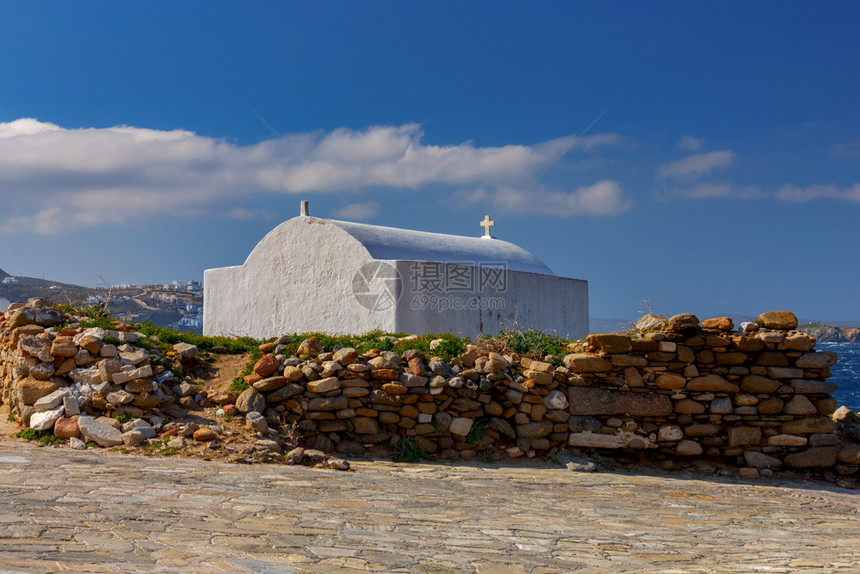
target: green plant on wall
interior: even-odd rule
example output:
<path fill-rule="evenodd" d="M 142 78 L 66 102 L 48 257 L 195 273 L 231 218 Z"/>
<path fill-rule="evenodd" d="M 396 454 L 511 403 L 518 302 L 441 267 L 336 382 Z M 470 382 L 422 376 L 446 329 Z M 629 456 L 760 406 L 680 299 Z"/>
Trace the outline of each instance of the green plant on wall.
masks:
<path fill-rule="evenodd" d="M 392 457 L 392 462 L 407 462 L 414 463 L 418 462 L 422 459 L 430 459 L 429 455 L 418 447 L 417 442 L 412 438 L 403 438 L 394 445 L 392 445 L 393 450 Z"/>
<path fill-rule="evenodd" d="M 468 443 L 473 444 L 479 442 L 487 437 L 487 429 L 490 420 L 489 417 L 480 417 L 475 419 L 469 432 L 467 435 L 466 439 Z"/>

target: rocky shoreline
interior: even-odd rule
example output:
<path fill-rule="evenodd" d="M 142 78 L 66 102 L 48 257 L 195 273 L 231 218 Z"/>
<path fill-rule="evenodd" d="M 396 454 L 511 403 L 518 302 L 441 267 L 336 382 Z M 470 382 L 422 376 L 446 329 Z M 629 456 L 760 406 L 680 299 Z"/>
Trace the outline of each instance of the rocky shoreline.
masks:
<path fill-rule="evenodd" d="M 847 342 L 854 343 L 860 343 L 860 328 L 856 328 L 840 326 L 816 324 L 798 326 L 798 330 L 807 334 L 815 338 L 817 342 L 822 343 L 826 342 L 841 343 Z"/>

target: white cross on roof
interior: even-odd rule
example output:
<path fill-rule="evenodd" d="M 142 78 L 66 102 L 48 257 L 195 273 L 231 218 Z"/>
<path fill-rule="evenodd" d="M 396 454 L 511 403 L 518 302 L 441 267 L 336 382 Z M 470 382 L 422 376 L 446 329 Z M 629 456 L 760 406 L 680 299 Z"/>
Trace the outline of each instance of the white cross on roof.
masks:
<path fill-rule="evenodd" d="M 495 225 L 495 221 L 491 220 L 489 214 L 486 214 L 484 220 L 479 224 L 485 229 L 485 233 L 481 238 L 492 238 L 490 232 L 490 228 Z"/>

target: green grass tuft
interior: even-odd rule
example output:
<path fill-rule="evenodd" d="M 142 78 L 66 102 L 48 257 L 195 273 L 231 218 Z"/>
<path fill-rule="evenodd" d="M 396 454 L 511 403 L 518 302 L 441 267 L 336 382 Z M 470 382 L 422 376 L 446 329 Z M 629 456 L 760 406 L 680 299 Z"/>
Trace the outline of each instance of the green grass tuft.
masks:
<path fill-rule="evenodd" d="M 480 453 L 480 460 L 485 463 L 489 464 L 494 462 L 494 453 L 492 448 L 488 448 Z"/>
<path fill-rule="evenodd" d="M 144 334 L 149 340 L 150 344 L 156 345 L 160 350 L 167 350 L 177 343 L 182 342 L 197 346 L 202 351 L 210 352 L 213 347 L 220 346 L 227 348 L 230 353 L 242 353 L 251 351 L 259 345 L 259 341 L 248 337 L 233 338 L 223 337 L 212 337 L 180 331 L 173 329 L 158 327 L 150 322 L 141 322 L 133 325 L 133 330 Z"/>
<path fill-rule="evenodd" d="M 480 417 L 475 419 L 469 432 L 467 435 L 466 439 L 468 443 L 473 444 L 483 440 L 487 435 L 487 428 L 490 421 L 489 417 Z"/>
<path fill-rule="evenodd" d="M 363 354 L 373 349 L 402 353 L 411 349 L 419 350 L 427 357 L 437 356 L 449 361 L 462 354 L 465 344 L 471 341 L 467 338 L 460 338 L 449 333 L 420 336 L 410 341 L 397 341 L 387 337 L 399 339 L 405 336 L 404 332 L 391 334 L 376 330 L 359 335 L 343 336 L 334 336 L 319 332 L 302 334 L 293 334 L 289 336 L 292 340 L 281 353 L 287 356 L 297 356 L 298 347 L 303 340 L 313 336 L 318 339 L 324 352 L 332 352 L 337 346 L 354 348 L 359 354 Z M 430 350 L 430 342 L 436 339 L 444 340 L 436 349 Z"/>
<path fill-rule="evenodd" d="M 51 430 L 35 430 L 31 428 L 25 428 L 14 435 L 15 437 L 30 440 L 37 440 L 44 444 L 53 444 L 62 443 L 63 439 L 56 437 Z"/>
<path fill-rule="evenodd" d="M 392 445 L 393 450 L 392 459 L 393 462 L 407 462 L 414 463 L 418 462 L 422 459 L 430 459 L 429 455 L 418 447 L 414 438 L 402 438 L 396 445 Z"/>
<path fill-rule="evenodd" d="M 514 331 L 502 336 L 509 337 L 509 344 L 513 350 L 521 355 L 528 356 L 538 356 L 543 357 L 547 355 L 552 355 L 559 358 L 564 356 L 568 353 L 565 347 L 570 342 L 558 336 L 534 330 L 526 331 Z"/>
<path fill-rule="evenodd" d="M 233 380 L 229 389 L 237 393 L 241 393 L 251 387 L 247 384 L 242 377 L 237 377 L 233 379 Z"/>
<path fill-rule="evenodd" d="M 115 417 L 116 420 L 123 424 L 132 421 L 135 417 L 130 414 L 131 413 L 126 412 L 122 412 Z"/>

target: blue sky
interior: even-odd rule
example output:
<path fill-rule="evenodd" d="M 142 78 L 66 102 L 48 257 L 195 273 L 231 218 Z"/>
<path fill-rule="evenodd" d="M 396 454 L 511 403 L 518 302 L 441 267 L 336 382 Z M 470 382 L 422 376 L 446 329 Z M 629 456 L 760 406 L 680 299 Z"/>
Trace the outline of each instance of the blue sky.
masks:
<path fill-rule="evenodd" d="M 858 257 L 860 202 L 860 6 L 846 2 L 675 3 L 571 2 L 368 3 L 346 2 L 298 3 L 20 3 L 4 2 L 0 8 L 6 26 L 0 40 L 0 267 L 11 273 L 88 284 L 200 279 L 205 268 L 239 264 L 271 228 L 297 213 L 300 199 L 310 199 L 312 215 L 463 235 L 478 235 L 485 212 L 496 220 L 495 235 L 531 250 L 558 274 L 589 280 L 592 317 L 635 317 L 649 297 L 656 312 L 708 315 L 786 309 L 811 320 L 860 320 L 860 267 Z"/>

